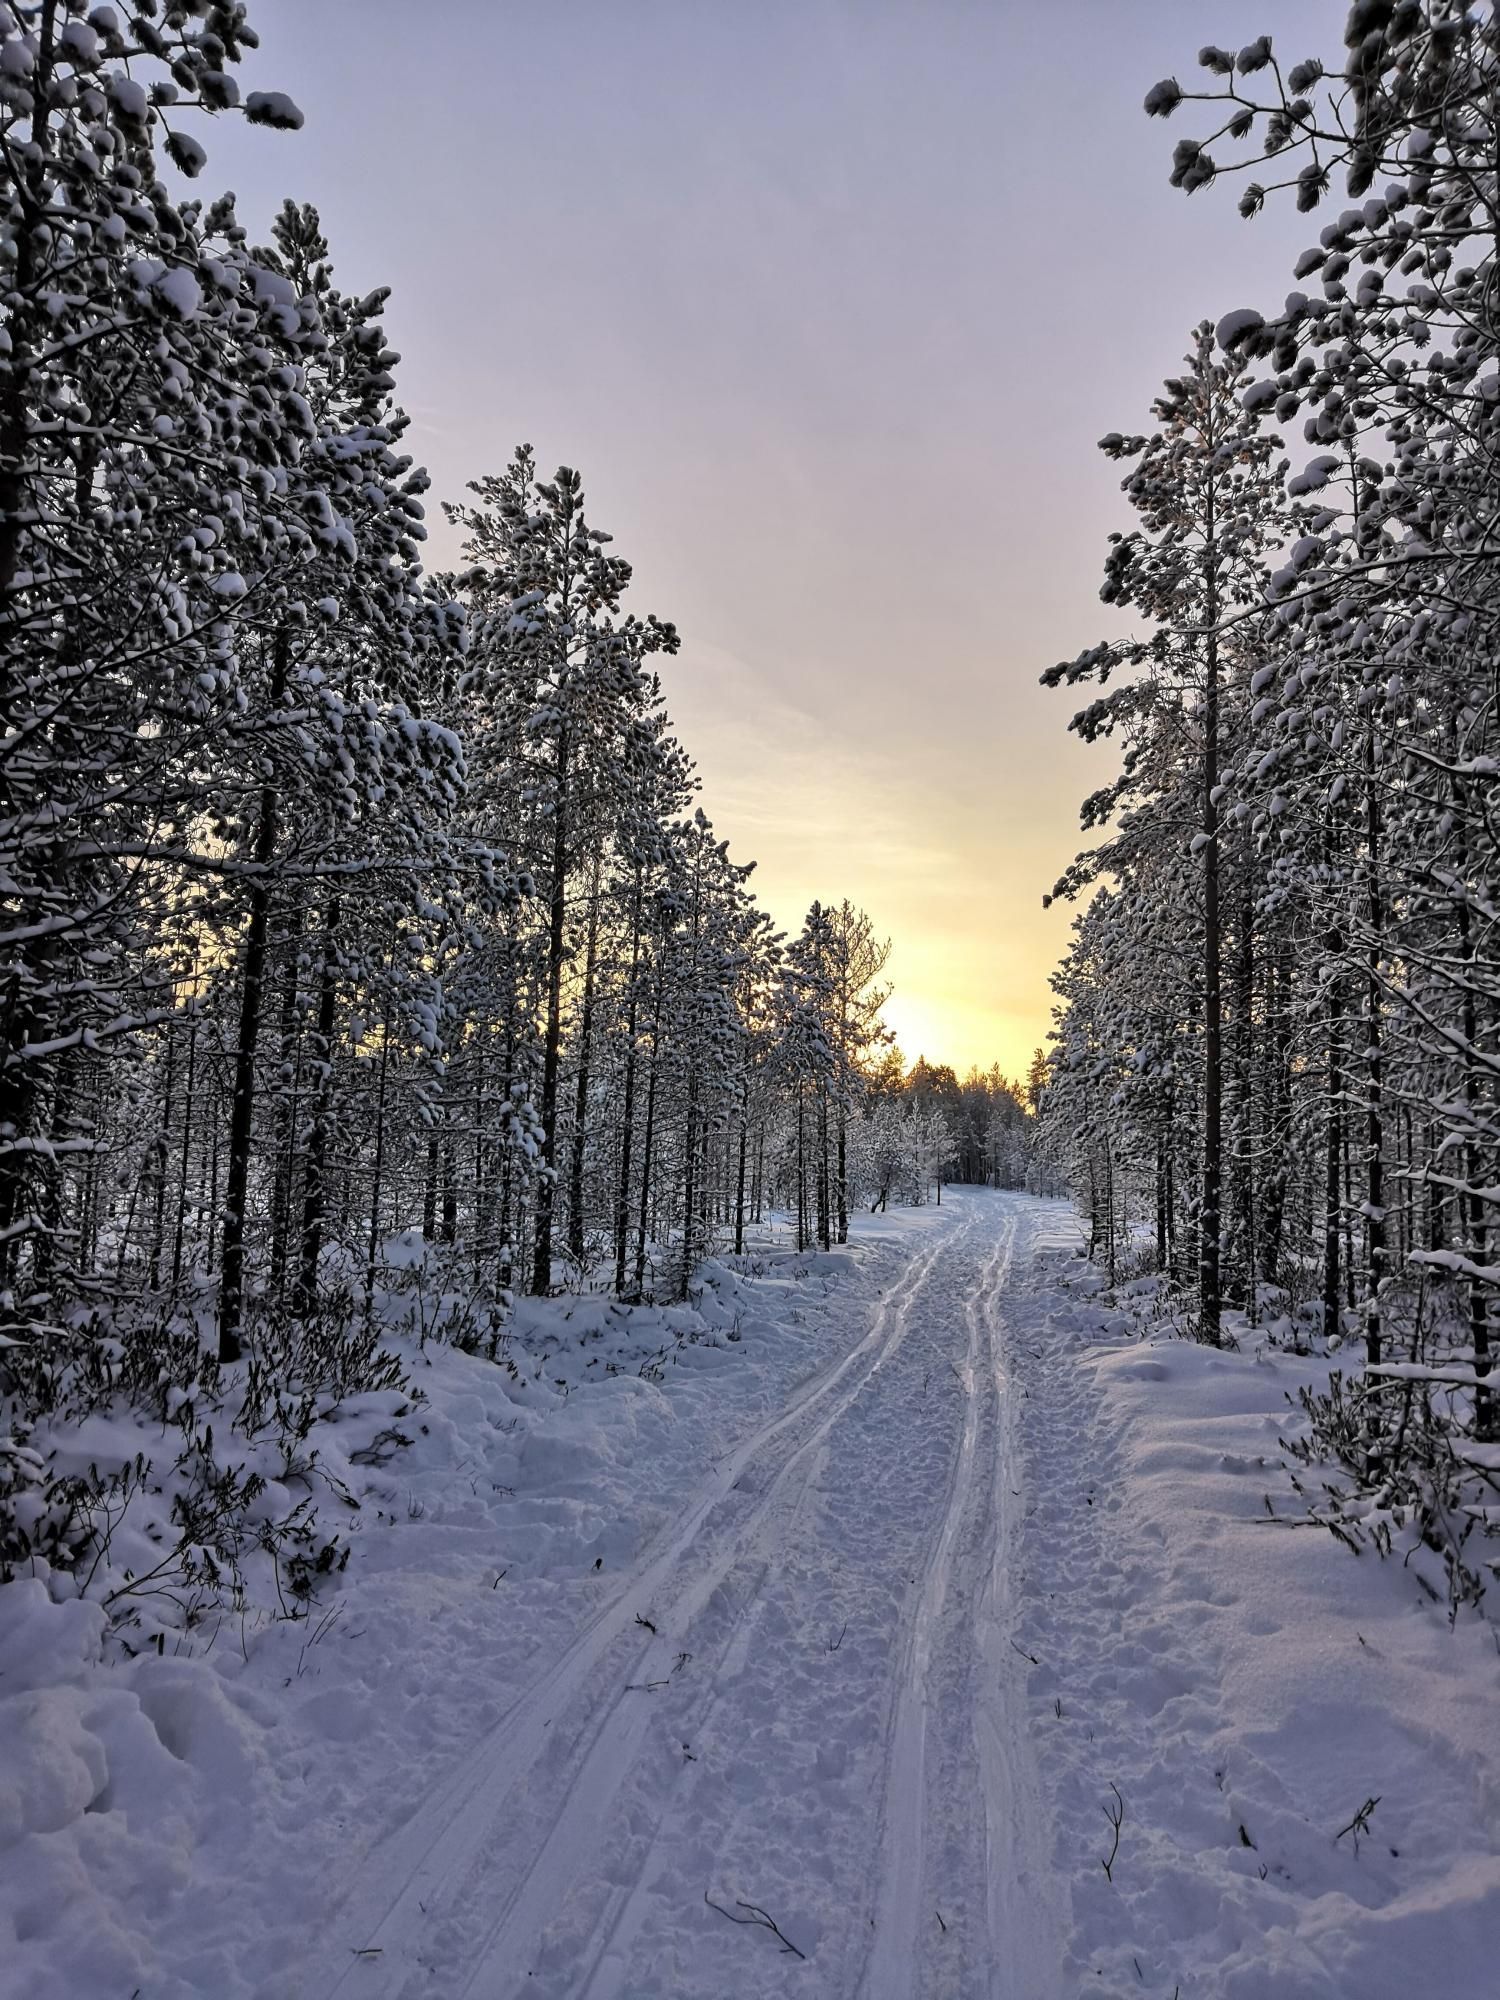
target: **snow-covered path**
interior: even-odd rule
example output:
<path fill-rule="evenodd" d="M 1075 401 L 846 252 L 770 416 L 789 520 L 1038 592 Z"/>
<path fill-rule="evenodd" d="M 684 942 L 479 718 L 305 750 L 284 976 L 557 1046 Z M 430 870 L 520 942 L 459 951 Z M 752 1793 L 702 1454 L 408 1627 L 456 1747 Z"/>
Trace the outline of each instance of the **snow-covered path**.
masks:
<path fill-rule="evenodd" d="M 889 2000 L 956 1994 L 1042 2000 L 1060 1991 L 1062 1917 L 1049 1893 L 1050 1848 L 1027 1746 L 1025 1664 L 1010 1638 L 1010 1546 L 1017 1503 L 1005 1358 L 1024 1270 L 1040 1237 L 1057 1236 L 1058 1205 L 1000 1193 L 956 1191 L 882 1296 L 868 1298 L 864 1331 L 734 1448 L 567 1645 L 545 1662 L 459 1768 L 365 1860 L 300 1982 L 304 2000 L 393 2000 L 420 1995 L 662 2000 L 671 1995 L 809 1993 Z M 770 1915 L 800 1960 L 763 1926 L 729 1924 L 745 1903 Z"/>
<path fill-rule="evenodd" d="M 1500 1900 L 1500 1778 L 1492 1722 L 1500 1645 L 1487 1618 L 1450 1618 L 1436 1562 L 1378 1560 L 1306 1531 L 1282 1440 L 1302 1381 L 1337 1364 L 1253 1340 L 1215 1351 L 1150 1330 L 1078 1256 L 1078 1224 L 1065 1204 L 953 1189 L 940 1207 L 861 1218 L 851 1251 L 818 1257 L 769 1243 L 751 1275 L 708 1265 L 693 1305 L 622 1313 L 603 1297 L 550 1300 L 497 1364 L 447 1348 L 407 1352 L 424 1390 L 399 1457 L 338 1461 L 360 1490 L 348 1570 L 307 1618 L 259 1613 L 189 1632 L 170 1656 L 110 1650 L 98 1608 L 21 1577 L 0 1609 L 0 2000 L 763 2000 L 1170 2000 L 1490 2000 Z"/>

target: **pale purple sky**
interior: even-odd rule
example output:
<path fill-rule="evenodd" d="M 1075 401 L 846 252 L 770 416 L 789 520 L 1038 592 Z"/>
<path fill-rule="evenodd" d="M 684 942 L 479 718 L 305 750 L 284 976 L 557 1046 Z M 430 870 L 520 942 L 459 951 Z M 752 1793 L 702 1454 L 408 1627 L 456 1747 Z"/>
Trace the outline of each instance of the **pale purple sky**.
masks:
<path fill-rule="evenodd" d="M 233 187 L 257 237 L 284 194 L 320 207 L 344 288 L 395 287 L 388 315 L 414 447 L 434 474 L 434 559 L 457 555 L 436 505 L 531 441 L 543 466 L 580 466 L 595 518 L 637 568 L 633 602 L 679 623 L 684 651 L 667 669 L 669 704 L 704 779 L 704 804 L 778 919 L 794 925 L 813 896 L 853 898 L 893 940 L 891 1018 L 908 1056 L 1020 1068 L 1049 1023 L 1047 972 L 1066 940 L 1068 914 L 1039 902 L 1077 846 L 1077 801 L 1107 774 L 1111 752 L 1085 752 L 1066 732 L 1070 697 L 1037 689 L 1039 671 L 1112 629 L 1097 593 L 1106 533 L 1126 519 L 1116 471 L 1093 447 L 1106 430 L 1144 427 L 1157 382 L 1175 369 L 1195 320 L 1283 297 L 1294 255 L 1321 222 L 1281 209 L 1243 225 L 1227 185 L 1187 200 L 1166 185 L 1172 142 L 1193 120 L 1146 121 L 1140 100 L 1163 73 L 1189 83 L 1202 41 L 1238 46 L 1269 30 L 1283 59 L 1337 52 L 1345 7 L 1332 0 L 748 0 L 252 0 L 263 47 L 245 77 L 292 93 L 308 122 L 290 137 L 216 120 L 204 188 Z"/>

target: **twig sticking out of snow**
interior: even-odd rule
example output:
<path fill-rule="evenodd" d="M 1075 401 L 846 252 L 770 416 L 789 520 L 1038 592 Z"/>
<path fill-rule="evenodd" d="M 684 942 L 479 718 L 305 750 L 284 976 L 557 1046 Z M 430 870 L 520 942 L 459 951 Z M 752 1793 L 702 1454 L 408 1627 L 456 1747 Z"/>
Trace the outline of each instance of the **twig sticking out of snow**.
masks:
<path fill-rule="evenodd" d="M 1102 1809 L 1113 1831 L 1113 1840 L 1110 1855 L 1101 1862 L 1108 1882 L 1113 1883 L 1112 1868 L 1118 1854 L 1124 1811 L 1124 1800 L 1118 1788 L 1111 1780 L 1110 1789 L 1114 1795 L 1114 1804 L 1105 1803 Z"/>
<path fill-rule="evenodd" d="M 1380 1795 L 1368 1797 L 1349 1822 L 1335 1837 L 1336 1842 L 1348 1834 L 1352 1834 L 1355 1854 L 1359 1852 L 1359 1841 L 1361 1834 L 1368 1834 L 1370 1827 L 1370 1820 L 1374 1810 L 1380 1801 Z"/>

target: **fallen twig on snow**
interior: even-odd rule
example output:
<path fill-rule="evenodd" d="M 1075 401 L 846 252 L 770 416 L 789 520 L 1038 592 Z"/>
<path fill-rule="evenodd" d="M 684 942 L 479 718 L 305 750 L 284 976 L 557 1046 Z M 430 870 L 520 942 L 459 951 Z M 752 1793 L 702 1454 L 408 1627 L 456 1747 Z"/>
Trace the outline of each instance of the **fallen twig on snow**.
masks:
<path fill-rule="evenodd" d="M 807 1956 L 789 1940 L 766 1911 L 756 1905 L 737 1898 L 736 1903 L 737 1908 L 748 1913 L 743 1916 L 736 1916 L 732 1911 L 714 1902 L 706 1890 L 703 1898 L 709 1907 L 736 1924 L 767 1928 L 778 1940 L 783 1951 L 805 1961 Z"/>
<path fill-rule="evenodd" d="M 678 1654 L 673 1668 L 667 1676 L 641 1683 L 626 1683 L 624 1691 L 656 1691 L 669 1685 L 671 1681 L 691 1660 L 693 1656 L 690 1652 L 684 1651 Z"/>

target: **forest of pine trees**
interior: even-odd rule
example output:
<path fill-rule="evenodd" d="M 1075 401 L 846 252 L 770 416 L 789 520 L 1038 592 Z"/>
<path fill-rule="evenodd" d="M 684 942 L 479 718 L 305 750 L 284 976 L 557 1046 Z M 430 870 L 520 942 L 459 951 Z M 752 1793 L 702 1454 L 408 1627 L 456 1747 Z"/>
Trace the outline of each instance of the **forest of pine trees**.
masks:
<path fill-rule="evenodd" d="M 28 1441 L 38 1416 L 136 1395 L 176 1420 L 221 1407 L 228 1426 L 298 1393 L 384 1380 L 374 1303 L 412 1259 L 436 1259 L 452 1336 L 494 1340 L 515 1294 L 594 1285 L 629 1299 L 685 1297 L 698 1261 L 782 1208 L 799 1248 L 845 1241 L 851 1206 L 933 1198 L 945 1173 L 1015 1185 L 1025 1177 L 1027 1111 L 1004 1078 L 900 1071 L 879 1020 L 886 947 L 851 904 L 814 905 L 796 938 L 780 936 L 697 802 L 693 767 L 668 722 L 657 664 L 679 648 L 673 625 L 629 607 L 630 566 L 589 518 L 577 472 L 543 476 L 526 448 L 450 509 L 466 566 L 438 576 L 422 568 L 425 477 L 407 452 L 380 292 L 343 293 L 315 209 L 287 201 L 265 246 L 254 245 L 229 200 L 193 201 L 206 112 L 295 129 L 301 114 L 279 93 L 241 94 L 233 71 L 255 38 L 239 4 L 142 0 L 132 12 L 46 0 L 0 11 L 0 844 L 0 1564 L 43 1546 L 62 1561 L 97 1491 L 55 1478 Z M 218 1366 L 251 1360 L 250 1390 L 225 1404 Z M 218 1492 L 210 1446 L 199 1487 Z"/>
<path fill-rule="evenodd" d="M 1136 523 L 1110 540 L 1102 598 L 1128 613 L 1129 630 L 1043 676 L 1051 685 L 1108 684 L 1072 721 L 1084 739 L 1117 738 L 1120 774 L 1083 807 L 1099 839 L 1057 886 L 1064 897 L 1093 892 L 1057 976 L 1058 1031 L 1043 1098 L 1043 1148 L 1085 1206 L 1094 1252 L 1114 1276 L 1151 1268 L 1181 1294 L 1203 1341 L 1231 1338 L 1233 1316 L 1288 1320 L 1298 1337 L 1350 1343 L 1353 1377 L 1318 1412 L 1320 1438 L 1377 1494 L 1419 1506 L 1434 1537 L 1455 1553 L 1483 1507 L 1473 1481 L 1498 1462 L 1492 1363 L 1500 1222 L 1500 824 L 1500 602 L 1494 552 L 1500 525 L 1500 215 L 1495 84 L 1500 36 L 1492 13 L 1441 0 L 1360 0 L 1337 62 L 1284 65 L 1265 38 L 1237 52 L 1204 48 L 1197 88 L 1167 79 L 1147 96 L 1147 113 L 1197 121 L 1173 153 L 1172 182 L 1190 193 L 1235 175 L 1242 218 L 1284 198 L 1324 218 L 1279 315 L 1241 309 L 1197 330 L 1154 405 L 1150 435 L 1107 436 Z"/>

